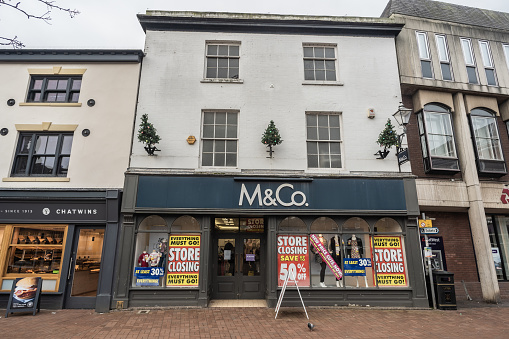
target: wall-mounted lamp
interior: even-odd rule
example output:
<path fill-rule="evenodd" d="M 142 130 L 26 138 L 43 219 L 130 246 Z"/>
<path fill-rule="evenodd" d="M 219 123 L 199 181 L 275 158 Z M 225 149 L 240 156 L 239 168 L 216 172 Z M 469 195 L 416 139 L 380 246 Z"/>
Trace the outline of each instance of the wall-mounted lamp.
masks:
<path fill-rule="evenodd" d="M 7 104 L 8 106 L 12 106 L 15 105 L 15 99 L 11 99 L 13 98 L 7 100 Z"/>
<path fill-rule="evenodd" d="M 2 128 L 0 131 L 0 135 L 3 136 L 7 135 L 9 131 L 8 132 L 8 128 Z"/>
<path fill-rule="evenodd" d="M 94 99 L 90 99 L 87 101 L 87 105 L 90 107 L 93 107 L 95 104 L 96 103 Z"/>
<path fill-rule="evenodd" d="M 407 108 L 400 102 L 398 109 L 393 115 L 398 124 L 403 127 L 403 133 L 398 135 L 398 143 L 396 146 L 397 150 L 396 151 L 397 153 L 399 172 L 401 172 L 401 165 L 409 161 L 408 148 L 401 148 L 403 137 L 407 134 L 406 127 L 409 122 L 410 117 L 412 112 L 412 109 Z"/>

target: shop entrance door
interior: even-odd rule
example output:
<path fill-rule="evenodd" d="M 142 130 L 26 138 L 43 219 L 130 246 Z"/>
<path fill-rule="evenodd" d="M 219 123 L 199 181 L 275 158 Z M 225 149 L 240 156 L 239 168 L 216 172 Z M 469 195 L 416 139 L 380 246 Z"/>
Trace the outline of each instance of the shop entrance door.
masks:
<path fill-rule="evenodd" d="M 100 272 L 105 228 L 76 228 L 73 244 L 67 280 L 65 304 L 65 308 L 86 308 L 93 309 L 96 305 L 96 298 Z"/>
<path fill-rule="evenodd" d="M 264 257 L 265 245 L 263 237 L 259 234 L 243 233 L 228 234 L 222 233 L 215 238 L 214 263 L 213 285 L 212 299 L 263 299 L 265 296 L 265 261 Z"/>

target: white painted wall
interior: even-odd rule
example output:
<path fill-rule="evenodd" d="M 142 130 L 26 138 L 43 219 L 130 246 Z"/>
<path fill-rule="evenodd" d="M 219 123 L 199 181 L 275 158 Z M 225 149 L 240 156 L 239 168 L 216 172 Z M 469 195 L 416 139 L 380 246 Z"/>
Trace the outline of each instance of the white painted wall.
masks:
<path fill-rule="evenodd" d="M 14 124 L 40 124 L 45 121 L 55 124 L 77 124 L 78 126 L 74 134 L 68 174 L 69 182 L 1 182 L 0 187 L 5 188 L 123 188 L 124 173 L 128 166 L 140 67 L 139 63 L 118 64 L 110 63 L 63 64 L 59 63 L 1 63 L 0 70 L 3 81 L 0 90 L 0 128 L 9 128 L 9 134 L 0 137 L 1 146 L 0 151 L 0 177 L 9 179 L 19 134 Z M 49 69 L 55 66 L 67 69 L 87 69 L 83 76 L 79 102 L 83 103 L 81 107 L 20 106 L 19 103 L 25 102 L 30 79 L 28 69 Z M 6 103 L 9 98 L 16 99 L 16 104 L 10 108 Z M 88 99 L 94 99 L 97 104 L 90 108 L 86 103 Z M 83 137 L 81 133 L 86 128 L 92 132 L 89 137 Z"/>
<path fill-rule="evenodd" d="M 147 31 L 145 56 L 142 72 L 135 134 L 139 128 L 141 114 L 147 113 L 162 139 L 157 146 L 161 150 L 156 157 L 149 157 L 135 136 L 131 161 L 131 168 L 186 169 L 201 171 L 232 171 L 231 168 L 201 168 L 200 149 L 202 109 L 239 109 L 239 136 L 238 169 L 271 170 L 299 170 L 311 173 L 343 173 L 363 171 L 398 172 L 394 147 L 386 160 L 377 160 L 374 154 L 380 149 L 376 141 L 387 120 L 397 109 L 401 98 L 394 39 L 369 37 L 260 34 L 152 31 Z M 327 170 L 307 169 L 306 132 L 305 111 L 319 111 L 342 112 L 343 154 L 343 169 Z M 245 83 L 201 83 L 204 76 L 206 40 L 241 41 L 240 77 Z M 326 43 L 337 44 L 337 76 L 343 86 L 304 85 L 303 43 Z M 275 148 L 274 159 L 267 159 L 266 147 L 259 141 L 270 120 L 274 120 L 284 141 Z M 376 119 L 367 119 L 367 113 L 369 107 L 376 109 Z M 191 134 L 198 140 L 193 146 L 185 141 Z M 408 162 L 402 170 L 410 171 Z"/>

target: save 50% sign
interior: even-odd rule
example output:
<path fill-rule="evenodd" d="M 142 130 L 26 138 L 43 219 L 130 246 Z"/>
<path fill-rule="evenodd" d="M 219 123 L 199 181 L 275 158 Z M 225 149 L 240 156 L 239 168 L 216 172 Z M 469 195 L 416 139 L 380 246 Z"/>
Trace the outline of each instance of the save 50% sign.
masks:
<path fill-rule="evenodd" d="M 286 274 L 290 274 L 290 279 L 292 280 L 294 279 L 298 281 L 302 281 L 306 280 L 307 276 L 306 270 L 307 272 L 307 270 L 304 264 L 300 263 L 294 264 L 296 263 L 281 263 L 280 268 L 280 279 L 284 281 L 288 275 Z"/>

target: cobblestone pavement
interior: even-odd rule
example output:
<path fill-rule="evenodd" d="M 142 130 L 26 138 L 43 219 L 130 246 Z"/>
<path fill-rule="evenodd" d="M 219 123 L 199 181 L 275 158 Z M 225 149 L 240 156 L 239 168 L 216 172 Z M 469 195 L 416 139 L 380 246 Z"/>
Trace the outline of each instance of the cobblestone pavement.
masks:
<path fill-rule="evenodd" d="M 309 318 L 315 327 L 312 332 L 307 328 L 308 321 L 303 310 L 298 308 L 282 308 L 276 321 L 274 309 L 264 308 L 190 308 L 150 309 L 149 313 L 142 313 L 138 310 L 113 311 L 103 314 L 96 313 L 92 310 L 43 310 L 34 317 L 29 313 L 17 313 L 5 318 L 5 310 L 1 310 L 0 331 L 0 338 L 364 338 L 509 338 L 509 307 L 473 305 L 477 307 L 460 308 L 456 310 L 420 310 L 380 309 L 360 307 L 338 308 L 308 308 Z"/>

